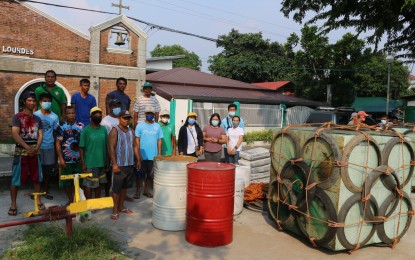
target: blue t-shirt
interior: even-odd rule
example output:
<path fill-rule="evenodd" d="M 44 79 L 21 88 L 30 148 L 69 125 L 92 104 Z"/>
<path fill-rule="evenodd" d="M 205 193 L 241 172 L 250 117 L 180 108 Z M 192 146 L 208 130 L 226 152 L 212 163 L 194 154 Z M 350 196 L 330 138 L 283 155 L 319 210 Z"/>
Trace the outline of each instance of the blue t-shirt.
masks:
<path fill-rule="evenodd" d="M 66 122 L 59 124 L 56 130 L 56 139 L 61 141 L 61 151 L 65 162 L 70 163 L 76 163 L 80 162 L 80 158 L 79 145 L 81 133 L 83 129 L 84 125 L 81 123 L 68 124 Z"/>
<path fill-rule="evenodd" d="M 158 146 L 157 144 L 159 139 L 163 138 L 163 133 L 161 128 L 158 123 L 147 124 L 146 122 L 142 122 L 137 125 L 135 131 L 135 135 L 140 138 L 140 151 L 142 160 L 153 160 L 158 154 Z"/>
<path fill-rule="evenodd" d="M 111 99 L 116 99 L 120 101 L 121 103 L 121 110 L 129 110 L 130 106 L 131 100 L 128 95 L 117 90 L 116 90 L 107 94 L 107 96 Z"/>
<path fill-rule="evenodd" d="M 97 105 L 95 97 L 90 94 L 87 94 L 86 98 L 83 98 L 80 93 L 79 91 L 72 96 L 71 100 L 71 104 L 74 104 L 76 107 L 76 121 L 83 123 L 85 127 L 86 126 L 90 123 L 90 110 Z"/>
<path fill-rule="evenodd" d="M 50 149 L 54 148 L 54 131 L 58 125 L 59 123 L 59 119 L 57 115 L 55 113 L 51 112 L 47 115 L 43 115 L 40 109 L 33 114 L 41 118 L 43 127 L 43 139 L 41 144 L 40 149 Z"/>

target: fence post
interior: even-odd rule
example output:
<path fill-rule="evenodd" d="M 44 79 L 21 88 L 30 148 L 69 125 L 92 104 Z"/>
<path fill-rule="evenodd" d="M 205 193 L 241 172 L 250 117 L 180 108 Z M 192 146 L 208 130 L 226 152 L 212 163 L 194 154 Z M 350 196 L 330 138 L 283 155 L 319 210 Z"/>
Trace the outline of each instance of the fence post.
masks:
<path fill-rule="evenodd" d="M 286 109 L 286 105 L 284 104 L 280 104 L 281 114 L 281 127 L 286 126 L 286 115 L 285 111 Z"/>

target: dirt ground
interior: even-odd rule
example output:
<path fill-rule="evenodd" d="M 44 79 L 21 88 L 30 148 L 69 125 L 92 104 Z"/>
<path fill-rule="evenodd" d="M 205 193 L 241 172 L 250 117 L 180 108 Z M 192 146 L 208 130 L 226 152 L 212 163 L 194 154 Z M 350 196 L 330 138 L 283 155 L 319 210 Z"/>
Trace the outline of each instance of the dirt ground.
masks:
<path fill-rule="evenodd" d="M 211 248 L 200 247 L 189 244 L 185 239 L 185 231 L 172 232 L 159 230 L 152 226 L 152 199 L 143 196 L 133 202 L 126 202 L 126 206 L 135 212 L 129 215 L 121 214 L 119 221 L 110 220 L 110 209 L 100 210 L 93 214 L 93 219 L 89 222 L 97 224 L 111 231 L 115 237 L 123 242 L 125 246 L 123 252 L 132 259 L 263 259 L 297 259 L 301 258 L 314 259 L 359 259 L 415 259 L 415 228 L 413 223 L 406 235 L 398 245 L 393 249 L 386 247 L 371 246 L 363 248 L 350 255 L 346 252 L 334 252 L 323 249 L 313 248 L 308 241 L 292 235 L 292 234 L 276 230 L 273 224 L 268 218 L 267 213 L 260 213 L 244 209 L 242 213 L 234 218 L 233 242 L 226 246 Z M 24 226 L 0 228 L 0 254 L 11 245 L 19 242 L 19 236 L 25 228 Z M 0 190 L 0 222 L 15 220 L 22 216 L 11 217 L 6 214 L 10 203 L 10 195 L 4 184 Z M 31 189 L 28 187 L 18 193 L 18 209 L 19 213 L 32 210 L 33 202 L 28 195 Z M 55 205 L 64 204 L 66 200 L 63 191 L 53 189 L 54 200 L 42 199 L 47 207 Z M 415 202 L 415 197 L 412 193 L 412 201 Z M 64 221 L 60 221 L 61 225 L 64 226 Z M 129 195 L 134 195 L 132 190 Z"/>

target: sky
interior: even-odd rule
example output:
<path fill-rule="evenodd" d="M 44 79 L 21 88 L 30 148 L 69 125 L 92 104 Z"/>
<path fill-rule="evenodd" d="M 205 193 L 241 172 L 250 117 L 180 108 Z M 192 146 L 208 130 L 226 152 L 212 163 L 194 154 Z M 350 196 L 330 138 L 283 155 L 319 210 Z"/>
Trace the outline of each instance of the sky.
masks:
<path fill-rule="evenodd" d="M 262 32 L 264 38 L 283 43 L 292 32 L 301 35 L 300 31 L 303 26 L 284 16 L 281 11 L 281 0 L 211 0 L 207 1 L 187 0 L 123 0 L 122 5 L 129 6 L 129 10 L 123 9 L 122 14 L 155 24 L 186 32 L 204 36 L 215 39 L 220 35 L 228 34 L 233 28 L 242 33 L 253 33 Z M 197 54 L 202 62 L 202 71 L 208 72 L 208 60 L 210 56 L 217 54 L 221 51 L 214 42 L 180 34 L 150 28 L 144 24 L 136 22 L 135 23 L 148 34 L 147 50 L 147 57 L 150 57 L 150 52 L 157 44 L 164 45 L 179 44 L 189 51 Z M 114 17 L 114 15 L 75 10 L 32 3 L 28 3 L 82 32 L 89 35 L 89 27 L 96 25 Z M 112 7 L 112 3 L 119 4 L 119 0 L 37 0 L 43 2 L 111 12 L 119 12 L 118 7 Z M 342 30 L 329 34 L 330 43 L 336 42 L 347 30 Z"/>

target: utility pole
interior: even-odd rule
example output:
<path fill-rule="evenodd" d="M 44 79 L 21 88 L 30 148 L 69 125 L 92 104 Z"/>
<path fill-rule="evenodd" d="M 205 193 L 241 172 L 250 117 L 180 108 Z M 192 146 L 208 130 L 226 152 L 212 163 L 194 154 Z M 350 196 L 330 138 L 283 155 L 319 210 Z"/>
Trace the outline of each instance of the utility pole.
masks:
<path fill-rule="evenodd" d="M 123 14 L 122 13 L 122 10 L 123 8 L 129 10 L 129 6 L 123 6 L 122 4 L 122 0 L 119 0 L 119 4 L 116 4 L 112 3 L 113 8 L 114 7 L 118 7 L 119 9 L 119 15 Z"/>

